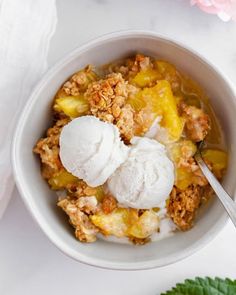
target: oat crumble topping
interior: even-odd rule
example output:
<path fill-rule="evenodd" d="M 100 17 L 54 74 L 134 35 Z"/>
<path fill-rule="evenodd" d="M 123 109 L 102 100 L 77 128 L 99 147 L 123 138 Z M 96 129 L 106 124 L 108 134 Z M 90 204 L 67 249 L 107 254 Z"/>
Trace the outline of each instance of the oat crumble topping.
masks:
<path fill-rule="evenodd" d="M 59 157 L 59 138 L 62 127 L 68 123 L 69 119 L 67 118 L 57 120 L 54 126 L 48 129 L 47 133 L 47 137 L 43 138 L 40 139 L 35 146 L 33 151 L 40 156 L 41 160 L 43 164 L 42 166 L 43 170 L 43 175 L 45 179 L 49 179 L 53 174 L 57 172 L 61 169 L 63 168 Z"/>
<path fill-rule="evenodd" d="M 129 95 L 129 91 L 133 91 L 133 87 L 129 87 L 127 81 L 125 81 L 120 73 L 112 73 L 105 78 L 90 84 L 85 94 L 87 98 L 90 105 L 90 109 L 92 114 L 102 120 L 107 122 L 116 124 L 119 129 L 120 129 L 121 135 L 127 142 L 132 138 L 133 134 L 133 124 L 134 126 L 133 116 L 134 112 L 130 105 L 126 105 L 126 101 Z"/>
<path fill-rule="evenodd" d="M 83 201 L 78 201 L 81 199 L 75 199 L 68 197 L 64 199 L 60 201 L 59 201 L 57 205 L 63 209 L 69 217 L 70 222 L 73 226 L 75 229 L 75 235 L 77 239 L 78 239 L 82 242 L 92 242 L 96 241 L 96 235 L 98 232 L 98 230 L 89 219 L 88 215 L 83 211 L 86 207 L 86 212 L 94 212 L 95 209 L 94 204 L 91 205 L 92 202 L 87 199 L 83 199 Z M 87 210 L 89 207 L 92 211 Z"/>
<path fill-rule="evenodd" d="M 80 71 L 72 76 L 67 82 L 65 82 L 62 88 L 62 92 L 63 92 L 67 95 L 78 96 L 78 95 L 86 90 L 88 85 L 90 82 L 91 81 L 96 78 L 96 74 L 94 73 L 91 65 L 89 65 L 83 70 L 85 71 Z"/>
<path fill-rule="evenodd" d="M 199 208 L 201 201 L 201 190 L 200 186 L 196 185 L 191 185 L 185 190 L 181 190 L 175 187 L 173 189 L 170 195 L 169 202 L 168 200 L 167 210 L 169 215 L 173 220 L 176 225 L 183 231 L 189 230 L 193 225 L 194 219 L 196 214 L 196 210 Z"/>
<path fill-rule="evenodd" d="M 115 198 L 111 195 L 107 195 L 103 198 L 102 203 L 102 209 L 105 214 L 109 214 L 110 213 L 115 209 L 117 208 L 117 202 Z"/>
<path fill-rule="evenodd" d="M 187 135 L 192 141 L 197 142 L 201 141 L 205 138 L 207 134 L 210 129 L 210 121 L 209 117 L 203 110 L 198 108 L 194 106 L 188 106 L 184 104 L 182 106 L 182 111 L 185 118 L 186 118 L 185 129 Z"/>

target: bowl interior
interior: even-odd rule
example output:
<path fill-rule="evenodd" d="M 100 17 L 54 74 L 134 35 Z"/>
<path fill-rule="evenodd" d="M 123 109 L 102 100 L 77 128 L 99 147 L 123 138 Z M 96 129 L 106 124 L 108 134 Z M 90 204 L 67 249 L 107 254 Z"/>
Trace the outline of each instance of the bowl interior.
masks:
<path fill-rule="evenodd" d="M 107 37 L 101 38 L 75 51 L 48 73 L 35 90 L 21 117 L 15 136 L 13 148 L 13 163 L 18 187 L 28 207 L 40 226 L 56 246 L 70 256 L 83 262 L 98 266 L 119 269 L 141 269 L 162 266 L 183 258 L 194 252 L 215 235 L 226 221 L 226 215 L 219 201 L 215 199 L 207 206 L 201 212 L 194 228 L 188 232 L 176 234 L 169 238 L 142 246 L 125 245 L 105 242 L 100 240 L 92 244 L 83 244 L 74 239 L 73 230 L 68 224 L 67 216 L 56 206 L 56 195 L 49 188 L 41 176 L 38 158 L 32 154 L 32 149 L 39 137 L 44 135 L 45 130 L 50 126 L 50 109 L 55 92 L 68 77 L 76 71 L 88 64 L 98 66 L 137 52 L 164 59 L 173 63 L 181 70 L 189 75 L 201 85 L 210 97 L 210 101 L 223 129 L 229 151 L 229 167 L 223 185 L 232 196 L 235 192 L 234 177 L 232 172 L 236 162 L 236 156 L 231 152 L 235 149 L 234 117 L 236 113 L 233 92 L 225 81 L 209 64 L 193 53 L 179 45 L 150 33 L 133 33 L 120 33 Z"/>

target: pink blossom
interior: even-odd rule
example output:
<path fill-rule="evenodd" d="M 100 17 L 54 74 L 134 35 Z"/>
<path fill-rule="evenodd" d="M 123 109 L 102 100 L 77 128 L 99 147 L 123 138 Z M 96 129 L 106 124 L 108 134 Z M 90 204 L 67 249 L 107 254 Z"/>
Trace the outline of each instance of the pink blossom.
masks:
<path fill-rule="evenodd" d="M 208 13 L 213 14 L 217 14 L 223 21 L 227 21 L 231 19 L 236 20 L 236 0 L 191 0 L 191 5 L 196 5 L 202 10 Z"/>

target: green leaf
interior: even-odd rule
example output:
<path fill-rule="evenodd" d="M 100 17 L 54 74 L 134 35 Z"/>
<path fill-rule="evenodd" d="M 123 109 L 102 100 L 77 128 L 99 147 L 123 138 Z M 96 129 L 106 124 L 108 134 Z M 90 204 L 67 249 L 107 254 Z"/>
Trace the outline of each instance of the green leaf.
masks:
<path fill-rule="evenodd" d="M 198 277 L 193 280 L 189 279 L 186 279 L 184 283 L 178 283 L 173 289 L 161 294 L 162 295 L 236 295 L 236 280 L 231 280 L 227 278 L 226 279 L 214 278 L 215 279 L 207 277 L 205 278 L 200 278 Z"/>

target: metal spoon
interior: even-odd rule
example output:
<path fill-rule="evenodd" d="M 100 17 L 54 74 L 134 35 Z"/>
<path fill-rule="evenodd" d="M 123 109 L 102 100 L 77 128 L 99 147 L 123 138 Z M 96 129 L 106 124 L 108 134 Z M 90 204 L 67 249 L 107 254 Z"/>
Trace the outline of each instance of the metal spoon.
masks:
<path fill-rule="evenodd" d="M 236 204 L 233 200 L 224 189 L 220 183 L 214 175 L 207 166 L 204 161 L 202 157 L 201 152 L 202 147 L 204 144 L 204 142 L 200 142 L 198 145 L 198 148 L 196 153 L 194 157 L 200 168 L 202 172 L 208 181 L 214 191 L 220 200 L 228 214 L 230 218 L 236 227 Z"/>

